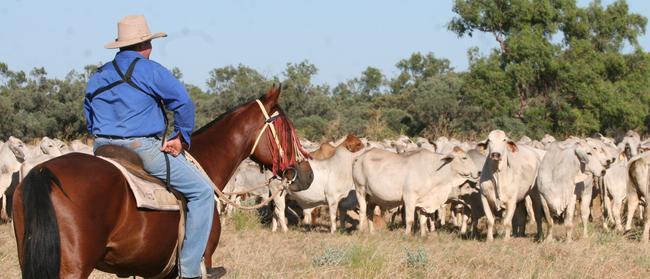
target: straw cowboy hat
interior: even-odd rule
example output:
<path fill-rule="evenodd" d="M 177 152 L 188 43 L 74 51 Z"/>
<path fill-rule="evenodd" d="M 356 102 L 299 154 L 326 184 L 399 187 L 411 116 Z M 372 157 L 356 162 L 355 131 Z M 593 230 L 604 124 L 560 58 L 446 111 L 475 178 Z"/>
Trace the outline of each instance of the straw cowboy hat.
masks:
<path fill-rule="evenodd" d="M 132 15 L 122 18 L 118 23 L 118 37 L 112 42 L 106 44 L 104 48 L 111 49 L 125 47 L 157 38 L 166 37 L 167 33 L 158 32 L 152 34 L 149 30 L 145 17 L 142 15 Z"/>

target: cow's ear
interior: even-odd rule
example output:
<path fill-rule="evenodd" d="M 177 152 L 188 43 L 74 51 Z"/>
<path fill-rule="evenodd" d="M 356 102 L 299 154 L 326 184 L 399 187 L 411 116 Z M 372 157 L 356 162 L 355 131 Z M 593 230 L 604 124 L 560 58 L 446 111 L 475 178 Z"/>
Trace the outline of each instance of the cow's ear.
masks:
<path fill-rule="evenodd" d="M 482 150 L 486 150 L 488 147 L 489 139 L 486 139 L 486 140 L 479 142 L 476 144 L 476 148 Z"/>
<path fill-rule="evenodd" d="M 621 152 L 618 157 L 619 157 L 620 162 L 621 161 L 624 161 L 626 158 L 625 152 Z"/>
<path fill-rule="evenodd" d="M 435 152 L 436 151 L 437 152 L 438 151 L 438 147 L 436 143 L 435 142 L 431 142 L 431 143 L 433 147 Z"/>
<path fill-rule="evenodd" d="M 516 143 L 512 141 L 508 141 L 507 143 L 507 147 L 510 151 L 510 152 L 514 153 L 518 152 L 518 147 Z"/>
<path fill-rule="evenodd" d="M 444 156 L 441 160 L 442 160 L 448 163 L 449 162 L 451 162 L 455 157 L 453 153 L 454 152 L 450 153 Z"/>
<path fill-rule="evenodd" d="M 581 163 L 587 165 L 589 161 L 588 155 L 580 148 L 576 148 L 575 151 L 575 153 L 578 158 L 580 162 Z"/>

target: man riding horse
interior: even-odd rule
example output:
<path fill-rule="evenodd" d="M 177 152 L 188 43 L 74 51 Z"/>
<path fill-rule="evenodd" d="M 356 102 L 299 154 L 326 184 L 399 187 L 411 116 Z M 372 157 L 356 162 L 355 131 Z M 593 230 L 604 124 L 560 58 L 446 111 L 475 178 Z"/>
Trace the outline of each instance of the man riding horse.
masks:
<path fill-rule="evenodd" d="M 181 274 L 182 278 L 197 278 L 201 276 L 200 265 L 212 224 L 214 209 L 214 194 L 210 180 L 188 161 L 182 152 L 183 148 L 190 149 L 192 131 L 194 127 L 194 106 L 182 83 L 166 68 L 150 59 L 152 48 L 151 40 L 168 36 L 164 33 L 150 33 L 144 16 L 125 16 L 118 23 L 118 35 L 116 40 L 105 45 L 109 49 L 120 48 L 114 60 L 102 66 L 89 78 L 84 105 L 88 131 L 95 136 L 94 149 L 104 145 L 117 145 L 131 149 L 141 157 L 145 171 L 161 179 L 167 179 L 171 187 L 184 195 L 187 201 L 186 233 L 180 254 Z M 173 132 L 168 139 L 164 139 L 167 124 L 164 108 L 174 112 Z"/>

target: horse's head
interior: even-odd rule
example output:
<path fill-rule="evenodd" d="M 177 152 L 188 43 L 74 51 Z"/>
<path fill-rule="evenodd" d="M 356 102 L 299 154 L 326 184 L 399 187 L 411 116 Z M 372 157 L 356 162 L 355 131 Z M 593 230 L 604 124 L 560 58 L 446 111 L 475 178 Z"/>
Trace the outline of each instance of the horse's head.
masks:
<path fill-rule="evenodd" d="M 309 188 L 313 180 L 313 173 L 310 165 L 307 159 L 310 157 L 309 153 L 303 149 L 299 141 L 292 123 L 284 113 L 278 104 L 281 91 L 281 86 L 277 87 L 275 85 L 259 100 L 258 104 L 253 104 L 257 109 L 260 121 L 260 127 L 259 132 L 251 136 L 254 142 L 252 144 L 251 158 L 258 163 L 272 170 L 275 175 L 291 181 L 289 188 L 293 191 L 300 191 Z"/>

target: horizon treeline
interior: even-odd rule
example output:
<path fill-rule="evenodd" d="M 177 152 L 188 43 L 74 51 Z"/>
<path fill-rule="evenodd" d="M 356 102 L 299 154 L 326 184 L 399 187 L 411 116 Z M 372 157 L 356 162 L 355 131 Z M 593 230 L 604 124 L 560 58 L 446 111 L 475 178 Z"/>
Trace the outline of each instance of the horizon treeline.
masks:
<path fill-rule="evenodd" d="M 547 133 L 561 137 L 571 135 L 583 136 L 598 132 L 613 136 L 628 130 L 650 133 L 650 55 L 638 44 L 638 37 L 645 33 L 647 17 L 630 12 L 626 1 L 617 1 L 605 7 L 597 0 L 584 7 L 578 7 L 575 0 L 505 1 L 455 0 L 453 10 L 457 14 L 448 24 L 449 30 L 461 37 L 483 32 L 490 34 L 498 44 L 497 48 L 488 50 L 468 49 L 469 68 L 465 71 L 457 71 L 450 66 L 450 61 L 430 53 L 414 53 L 396 63 L 399 74 L 389 78 L 377 68 L 369 67 L 357 76 L 336 85 L 314 84 L 311 79 L 319 72 L 317 66 L 306 61 L 288 64 L 280 76 L 266 77 L 254 69 L 241 64 L 211 70 L 204 90 L 192 84 L 184 83 L 196 106 L 196 130 L 230 108 L 260 96 L 274 83 L 283 83 L 281 105 L 303 137 L 316 141 L 335 138 L 351 133 L 373 139 L 381 139 L 401 134 L 433 138 L 444 135 L 460 138 L 477 138 L 496 128 L 509 132 L 515 138 L 525 135 L 538 139 Z M 28 139 L 45 136 L 72 139 L 87 135 L 82 107 L 87 80 L 99 65 L 87 65 L 81 72 L 73 70 L 63 79 L 49 78 L 45 68 L 35 68 L 29 73 L 11 70 L 9 65 L 0 62 L 0 140 L 13 136 Z M 172 72 L 182 81 L 182 71 L 173 67 Z"/>

